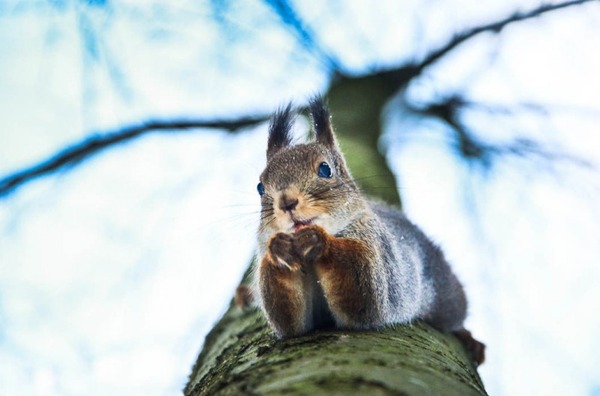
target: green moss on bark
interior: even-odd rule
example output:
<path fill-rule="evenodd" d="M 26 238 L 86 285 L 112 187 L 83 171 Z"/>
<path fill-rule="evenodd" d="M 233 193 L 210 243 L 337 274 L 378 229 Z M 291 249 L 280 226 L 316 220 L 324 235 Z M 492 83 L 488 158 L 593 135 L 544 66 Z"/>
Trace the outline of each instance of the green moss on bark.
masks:
<path fill-rule="evenodd" d="M 278 341 L 270 332 L 260 312 L 253 310 L 244 312 L 232 306 L 207 337 L 205 346 L 194 368 L 185 391 L 185 395 L 278 395 L 291 394 L 296 395 L 375 394 L 415 395 L 432 394 L 457 395 L 480 395 L 485 393 L 482 383 L 461 345 L 451 336 L 442 334 L 422 323 L 366 332 L 332 331 L 321 331 L 301 337 Z"/>

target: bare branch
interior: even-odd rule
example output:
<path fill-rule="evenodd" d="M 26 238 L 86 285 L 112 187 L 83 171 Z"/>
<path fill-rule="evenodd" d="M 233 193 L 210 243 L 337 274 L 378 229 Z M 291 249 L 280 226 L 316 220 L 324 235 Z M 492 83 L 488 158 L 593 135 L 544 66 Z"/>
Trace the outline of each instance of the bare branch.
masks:
<path fill-rule="evenodd" d="M 481 33 L 488 32 L 499 32 L 510 24 L 534 18 L 553 11 L 573 6 L 579 5 L 598 0 L 574 0 L 562 3 L 550 5 L 542 5 L 532 10 L 521 13 L 516 13 L 510 16 L 495 22 L 473 28 L 457 34 L 437 49 L 430 52 L 420 62 L 408 63 L 404 64 L 392 69 L 369 73 L 372 76 L 376 75 L 385 80 L 386 85 L 391 93 L 395 93 L 407 86 L 409 82 L 420 76 L 426 68 L 430 66 L 449 53 L 461 44 Z M 346 76 L 338 74 L 334 76 L 334 84 L 337 79 L 358 78 L 354 76 Z"/>
<path fill-rule="evenodd" d="M 175 120 L 169 121 L 153 120 L 137 125 L 128 126 L 115 131 L 104 132 L 95 134 L 90 137 L 69 146 L 39 163 L 11 174 L 0 180 L 0 198 L 8 195 L 24 184 L 34 179 L 68 167 L 76 164 L 116 144 L 125 142 L 146 134 L 159 131 L 172 133 L 178 131 L 203 128 L 220 129 L 232 132 L 264 122 L 268 120 L 268 116 L 262 117 L 242 117 L 237 119 L 191 120 Z"/>
<path fill-rule="evenodd" d="M 304 23 L 288 0 L 265 0 L 265 3 L 271 7 L 285 25 L 289 26 L 299 37 L 300 41 L 304 47 L 310 51 L 315 53 L 326 62 L 329 69 L 333 72 L 338 72 L 342 70 L 342 65 L 330 51 L 324 48 L 315 37 L 315 34 L 309 26 Z"/>
<path fill-rule="evenodd" d="M 597 0 L 573 0 L 562 3 L 554 4 L 544 4 L 537 8 L 524 13 L 516 13 L 504 19 L 484 25 L 472 28 L 455 36 L 448 42 L 436 50 L 431 52 L 419 63 L 414 66 L 415 76 L 419 74 L 426 68 L 437 61 L 462 43 L 483 32 L 499 32 L 508 25 L 512 23 L 534 18 L 549 12 L 565 8 L 576 5 L 580 5 Z"/>
<path fill-rule="evenodd" d="M 600 107 L 597 108 L 593 107 L 559 103 L 546 103 L 524 102 L 519 102 L 512 104 L 498 103 L 477 101 L 463 100 L 462 105 L 463 107 L 492 114 L 511 116 L 517 113 L 526 112 L 543 116 L 560 113 L 576 114 L 581 117 L 594 118 L 600 118 Z"/>
<path fill-rule="evenodd" d="M 543 147 L 540 143 L 530 139 L 518 138 L 506 143 L 487 143 L 476 137 L 460 120 L 459 113 L 467 107 L 473 107 L 481 104 L 467 101 L 460 97 L 455 95 L 423 107 L 418 108 L 407 104 L 411 111 L 425 116 L 438 118 L 451 127 L 454 133 L 456 149 L 459 154 L 468 161 L 474 160 L 480 163 L 484 169 L 490 168 L 496 157 L 509 155 L 516 157 L 532 157 L 547 160 L 563 160 L 585 168 L 594 168 L 593 164 L 586 160 L 565 152 L 554 151 Z M 542 105 L 528 103 L 527 106 L 521 107 L 521 110 L 534 110 L 541 113 L 545 111 Z M 513 109 L 504 106 L 501 110 L 513 113 L 519 110 L 518 106 Z"/>

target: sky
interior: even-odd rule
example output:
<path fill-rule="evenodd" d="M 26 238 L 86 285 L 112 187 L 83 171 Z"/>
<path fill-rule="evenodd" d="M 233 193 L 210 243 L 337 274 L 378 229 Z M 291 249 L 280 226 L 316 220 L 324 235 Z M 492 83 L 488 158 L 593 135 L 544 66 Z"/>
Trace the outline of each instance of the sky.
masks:
<path fill-rule="evenodd" d="M 486 362 L 479 370 L 490 395 L 547 394 L 600 395 L 600 295 L 598 291 L 600 244 L 600 138 L 598 134 L 600 71 L 600 5 L 590 4 L 563 10 L 504 29 L 500 35 L 482 34 L 449 54 L 390 102 L 383 116 L 385 131 L 380 144 L 396 174 L 405 212 L 442 247 L 465 286 L 470 302 L 469 328 L 488 345 Z M 153 133 L 107 150 L 74 167 L 34 181 L 0 199 L 0 395 L 179 395 L 207 333 L 224 311 L 253 253 L 259 201 L 254 188 L 265 161 L 266 125 L 262 124 L 234 134 L 210 129 Z M 327 60 L 300 42 L 263 2 L 242 1 L 220 8 L 209 2 L 47 2 L 7 2 L 0 7 L 0 178 L 52 155 L 65 146 L 116 128 L 154 119 L 266 114 L 290 99 L 300 103 L 313 93 L 327 89 Z M 295 3 L 300 16 L 318 31 L 323 48 L 353 75 L 418 57 L 462 28 L 537 6 L 538 2 L 448 2 L 431 7 L 428 1 L 390 2 L 367 8 L 361 2 Z M 502 145 L 522 138 L 539 142 L 549 155 L 496 155 L 488 167 L 458 157 L 445 124 L 418 115 L 407 103 L 424 103 L 456 92 L 481 105 L 467 108 L 460 115 L 485 142 Z"/>

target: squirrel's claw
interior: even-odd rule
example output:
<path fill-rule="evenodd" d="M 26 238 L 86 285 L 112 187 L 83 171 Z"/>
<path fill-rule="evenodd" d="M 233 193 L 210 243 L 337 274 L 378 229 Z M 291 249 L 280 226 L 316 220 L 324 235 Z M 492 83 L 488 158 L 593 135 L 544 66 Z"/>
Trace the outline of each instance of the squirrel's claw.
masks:
<path fill-rule="evenodd" d="M 280 268 L 284 268 L 290 271 L 295 271 L 299 269 L 298 260 L 294 253 L 293 246 L 293 238 L 290 234 L 278 233 L 272 237 L 269 243 L 269 253 L 272 259 L 271 262 Z"/>
<path fill-rule="evenodd" d="M 311 263 L 318 259 L 323 253 L 327 236 L 325 231 L 321 227 L 313 225 L 300 230 L 294 234 L 293 247 L 296 255 L 300 257 L 303 261 Z"/>

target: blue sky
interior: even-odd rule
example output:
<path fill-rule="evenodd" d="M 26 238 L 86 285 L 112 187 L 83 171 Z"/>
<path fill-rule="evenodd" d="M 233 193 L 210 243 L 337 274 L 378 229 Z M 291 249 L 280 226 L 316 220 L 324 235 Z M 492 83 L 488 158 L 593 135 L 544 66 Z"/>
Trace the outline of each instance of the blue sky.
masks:
<path fill-rule="evenodd" d="M 406 213 L 442 246 L 470 296 L 469 328 L 488 345 L 488 361 L 479 369 L 490 395 L 549 394 L 596 395 L 600 393 L 600 296 L 598 290 L 600 246 L 599 108 L 600 7 L 595 3 L 565 9 L 505 28 L 500 34 L 482 33 L 435 64 L 392 100 L 383 116 L 386 131 L 380 144 L 396 174 Z M 262 124 L 234 134 L 210 129 L 154 133 L 108 150 L 72 168 L 37 180 L 0 199 L 0 395 L 64 395 L 179 394 L 205 336 L 227 305 L 253 251 L 258 205 L 255 186 L 265 160 L 266 126 Z M 330 76 L 326 58 L 302 44 L 265 3 L 246 1 L 215 10 L 216 2 L 107 2 L 100 6 L 77 2 L 14 2 L 5 2 L 0 9 L 0 177 L 52 155 L 61 147 L 118 127 L 158 119 L 263 115 L 290 99 L 301 104 L 308 95 L 325 90 Z M 369 8 L 361 2 L 295 3 L 298 12 L 316 32 L 322 47 L 353 75 L 423 57 L 426 52 L 462 29 L 536 7 L 538 2 L 494 2 L 456 1 L 442 3 L 389 1 Z M 418 114 L 414 105 L 458 92 L 481 106 L 470 106 L 460 114 L 480 139 L 499 146 L 519 139 L 539 142 L 547 155 L 496 155 L 488 168 L 458 157 L 446 125 Z"/>

